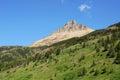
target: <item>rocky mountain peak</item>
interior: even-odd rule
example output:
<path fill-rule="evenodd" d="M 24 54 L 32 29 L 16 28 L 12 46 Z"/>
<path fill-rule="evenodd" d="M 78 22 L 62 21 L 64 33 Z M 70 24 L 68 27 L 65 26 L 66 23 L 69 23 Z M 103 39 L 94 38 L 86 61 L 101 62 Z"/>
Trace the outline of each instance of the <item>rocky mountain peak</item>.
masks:
<path fill-rule="evenodd" d="M 74 20 L 71 21 L 66 24 L 70 24 L 73 25 L 78 23 Z"/>
<path fill-rule="evenodd" d="M 58 42 L 61 41 L 75 37 L 80 37 L 90 33 L 93 31 L 95 31 L 86 26 L 81 24 L 79 24 L 74 20 L 73 20 L 71 21 L 66 24 L 61 28 L 59 29 L 54 32 L 49 36 L 36 42 L 31 45 L 32 47 L 45 46 L 45 45 L 49 46 L 50 45 Z"/>
<path fill-rule="evenodd" d="M 55 33 L 68 32 L 74 32 L 84 30 L 88 29 L 87 28 L 87 26 L 80 24 L 79 24 L 74 20 L 71 21 L 66 24 L 61 28 L 56 31 L 55 32 Z"/>

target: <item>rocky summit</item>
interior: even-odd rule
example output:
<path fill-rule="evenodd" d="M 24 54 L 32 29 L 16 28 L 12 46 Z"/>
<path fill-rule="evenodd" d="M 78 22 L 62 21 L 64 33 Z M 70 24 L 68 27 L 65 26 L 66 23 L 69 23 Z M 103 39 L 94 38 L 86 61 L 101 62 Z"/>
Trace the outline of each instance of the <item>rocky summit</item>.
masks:
<path fill-rule="evenodd" d="M 66 24 L 61 28 L 52 33 L 51 35 L 47 37 L 40 40 L 39 40 L 31 45 L 29 46 L 34 47 L 43 46 L 47 46 L 51 45 L 60 41 L 66 40 L 74 37 L 80 37 L 90 33 L 94 31 L 95 30 L 88 28 L 90 27 L 84 26 L 86 25 L 79 24 L 74 20 L 71 21 Z"/>

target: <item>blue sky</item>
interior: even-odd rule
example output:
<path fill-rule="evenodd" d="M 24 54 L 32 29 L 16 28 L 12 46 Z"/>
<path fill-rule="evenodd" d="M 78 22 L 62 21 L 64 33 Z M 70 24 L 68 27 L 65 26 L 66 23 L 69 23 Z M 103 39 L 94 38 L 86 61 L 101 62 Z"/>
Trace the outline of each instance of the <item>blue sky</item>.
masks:
<path fill-rule="evenodd" d="M 84 24 L 95 30 L 105 28 L 110 25 L 116 23 L 120 21 L 120 0 L 0 0 L 0 46 L 19 45 L 27 46 L 38 40 L 47 36 L 57 29 L 61 27 L 66 23 L 69 21 L 74 20 L 81 24 Z"/>

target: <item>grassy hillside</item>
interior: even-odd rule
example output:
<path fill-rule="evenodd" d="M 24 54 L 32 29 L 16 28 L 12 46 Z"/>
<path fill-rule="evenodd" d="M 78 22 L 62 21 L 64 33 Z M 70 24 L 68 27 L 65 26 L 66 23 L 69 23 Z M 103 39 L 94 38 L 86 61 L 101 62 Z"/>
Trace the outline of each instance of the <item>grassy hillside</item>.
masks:
<path fill-rule="evenodd" d="M 74 38 L 57 43 L 50 46 L 39 47 L 35 48 L 23 47 L 1 47 L 0 50 L 0 80 L 119 80 L 120 78 L 120 23 L 118 23 L 108 27 L 107 29 L 99 30 L 93 32 L 87 35 L 80 38 Z"/>

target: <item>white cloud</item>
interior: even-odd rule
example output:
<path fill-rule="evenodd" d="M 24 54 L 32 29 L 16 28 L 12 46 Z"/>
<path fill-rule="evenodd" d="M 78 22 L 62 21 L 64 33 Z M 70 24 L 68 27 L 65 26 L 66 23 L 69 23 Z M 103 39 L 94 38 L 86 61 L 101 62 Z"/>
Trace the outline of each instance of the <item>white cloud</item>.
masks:
<path fill-rule="evenodd" d="M 81 4 L 79 7 L 80 11 L 82 12 L 91 8 L 92 7 L 86 4 Z"/>

